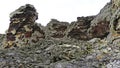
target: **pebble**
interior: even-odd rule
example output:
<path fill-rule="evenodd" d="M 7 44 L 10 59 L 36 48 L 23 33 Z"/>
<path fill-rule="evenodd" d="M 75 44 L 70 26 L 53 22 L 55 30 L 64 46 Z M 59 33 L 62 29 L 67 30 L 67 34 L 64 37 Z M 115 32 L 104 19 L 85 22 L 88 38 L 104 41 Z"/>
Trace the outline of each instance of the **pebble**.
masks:
<path fill-rule="evenodd" d="M 120 51 L 120 50 L 115 49 L 114 51 L 117 53 L 119 53 Z"/>
<path fill-rule="evenodd" d="M 41 53 L 41 50 L 38 50 L 34 53 L 39 54 Z"/>
<path fill-rule="evenodd" d="M 13 56 L 16 54 L 14 53 L 8 53 L 5 55 Z"/>
<path fill-rule="evenodd" d="M 91 55 L 89 56 L 87 56 L 86 59 L 89 60 L 89 59 L 93 59 L 93 56 Z"/>
<path fill-rule="evenodd" d="M 106 49 L 101 50 L 103 51 L 103 53 L 107 54 L 108 52 L 108 50 Z"/>
<path fill-rule="evenodd" d="M 112 50 L 109 46 L 107 49 L 107 50 L 111 51 Z"/>

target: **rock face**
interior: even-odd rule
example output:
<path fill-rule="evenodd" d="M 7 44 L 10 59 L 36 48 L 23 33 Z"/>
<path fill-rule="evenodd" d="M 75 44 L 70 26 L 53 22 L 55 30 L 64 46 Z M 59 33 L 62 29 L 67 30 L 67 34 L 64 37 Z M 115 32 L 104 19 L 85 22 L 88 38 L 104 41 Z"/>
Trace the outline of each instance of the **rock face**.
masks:
<path fill-rule="evenodd" d="M 110 34 L 108 36 L 108 41 L 112 43 L 112 44 L 116 43 L 116 44 L 120 42 L 119 38 L 120 40 L 120 1 L 118 0 L 111 0 L 111 12 L 112 14 L 110 22 L 110 27 L 111 25 L 110 30 Z"/>
<path fill-rule="evenodd" d="M 109 23 L 111 22 L 107 21 L 101 21 L 97 23 L 97 25 L 91 27 L 91 29 L 89 29 L 89 35 L 88 36 L 92 38 L 102 38 L 100 39 L 107 37 L 107 36 L 109 33 L 110 28 L 109 27 Z"/>
<path fill-rule="evenodd" d="M 109 35 L 110 29 L 110 22 L 112 14 L 111 11 L 111 3 L 107 3 L 103 9 L 102 9 L 98 15 L 96 15 L 96 16 L 91 22 L 90 28 L 88 29 L 88 33 L 90 33 L 90 36 L 93 38 L 102 38 L 107 37 L 108 33 Z"/>
<path fill-rule="evenodd" d="M 16 46 L 20 46 L 29 45 L 35 43 L 41 39 L 42 39 L 46 36 L 44 36 L 44 32 L 35 22 L 38 18 L 38 13 L 37 13 L 35 8 L 31 5 L 30 4 L 26 4 L 26 5 L 19 8 L 10 14 L 10 21 L 11 21 L 8 29 L 6 33 L 6 42 L 4 43 L 4 47 L 7 48 L 14 46 L 14 47 Z"/>
<path fill-rule="evenodd" d="M 10 14 L 10 21 L 11 21 L 8 29 L 6 33 L 6 38 L 4 43 L 4 47 L 7 48 L 14 46 L 20 46 L 29 45 L 46 38 L 47 39 L 58 39 L 69 38 L 77 40 L 89 40 L 95 38 L 99 38 L 103 39 L 107 37 L 108 39 L 115 35 L 116 36 L 118 37 L 119 31 L 120 30 L 119 25 L 119 3 L 116 3 L 120 0 L 112 0 L 110 3 L 106 4 L 106 6 L 102 9 L 98 15 L 94 16 L 81 17 L 77 17 L 77 21 L 75 21 L 70 24 L 67 22 L 61 22 L 55 19 L 52 19 L 47 25 L 44 30 L 42 26 L 34 22 L 38 19 L 38 14 L 35 9 L 34 6 L 30 5 L 31 4 L 26 4 L 26 5 L 19 8 Z"/>
<path fill-rule="evenodd" d="M 86 17 L 78 17 L 76 22 L 72 22 L 70 25 L 69 30 L 68 28 L 68 33 L 67 37 L 73 38 L 79 40 L 86 40 L 90 39 L 90 35 L 89 37 L 87 32 L 88 28 L 90 28 L 91 21 L 93 20 L 95 16 L 90 16 Z"/>
<path fill-rule="evenodd" d="M 64 38 L 66 35 L 66 31 L 69 25 L 69 23 L 67 22 L 61 22 L 55 19 L 53 19 L 50 21 L 51 22 L 47 24 L 46 29 L 46 37 L 49 37 L 50 39 L 50 37 L 55 39 L 56 38 Z"/>
<path fill-rule="evenodd" d="M 120 1 L 118 0 L 111 0 L 111 2 L 107 3 L 103 9 L 102 9 L 98 15 L 94 16 L 81 17 L 77 17 L 77 21 L 75 21 L 69 24 L 68 22 L 61 22 L 55 19 L 52 19 L 43 30 L 43 27 L 34 22 L 38 19 L 38 14 L 35 9 L 34 6 L 30 5 L 31 4 L 26 4 L 26 5 L 19 8 L 10 14 L 10 25 L 6 33 L 6 38 L 4 43 L 4 47 L 7 48 L 11 47 L 12 46 L 16 46 L 29 45 L 41 40 L 42 39 L 62 39 L 66 38 L 68 39 L 83 40 L 89 40 L 94 38 L 98 38 L 102 39 L 106 38 L 108 39 L 107 41 L 111 40 L 111 41 L 119 37 L 120 29 L 120 23 L 119 17 L 120 19 L 120 15 L 119 10 L 120 12 L 119 5 Z"/>

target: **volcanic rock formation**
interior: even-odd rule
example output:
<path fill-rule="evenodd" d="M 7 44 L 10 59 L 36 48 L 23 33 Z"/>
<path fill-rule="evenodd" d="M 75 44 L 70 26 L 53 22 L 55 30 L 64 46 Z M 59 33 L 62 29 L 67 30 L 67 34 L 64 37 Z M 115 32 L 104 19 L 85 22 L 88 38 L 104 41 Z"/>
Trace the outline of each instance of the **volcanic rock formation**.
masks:
<path fill-rule="evenodd" d="M 68 22 L 61 22 L 55 19 L 52 19 L 47 25 L 45 31 L 46 29 L 46 37 L 49 38 L 55 38 L 53 39 L 57 38 L 55 39 L 60 38 L 58 39 L 63 38 L 66 36 L 66 32 L 68 28 L 69 24 Z"/>
<path fill-rule="evenodd" d="M 0 43 L 0 68 L 120 68 L 120 0 L 111 0 L 111 2 L 107 3 L 104 8 L 100 11 L 100 13 L 94 16 L 81 17 L 77 17 L 77 21 L 75 21 L 71 23 L 66 22 L 62 22 L 55 19 L 53 19 L 44 27 L 39 24 L 35 23 L 35 19 L 36 21 L 38 17 L 38 14 L 33 6 L 29 4 L 25 4 L 27 5 L 21 7 L 10 14 L 10 25 L 6 33 L 7 34 L 0 34 L 0 42 L 3 42 L 3 44 Z M 2 44 L 4 48 L 9 48 L 11 49 L 2 49 L 1 50 Z M 21 48 L 11 48 L 12 47 L 19 47 Z M 32 45 L 33 46 L 28 46 L 28 45 Z M 24 47 L 20 47 L 22 46 L 26 46 Z"/>
<path fill-rule="evenodd" d="M 75 21 L 69 24 L 68 22 L 61 22 L 55 19 L 53 19 L 49 22 L 45 28 L 44 28 L 40 25 L 34 22 L 38 19 L 38 13 L 37 13 L 35 8 L 31 5 L 30 4 L 26 4 L 26 5 L 19 8 L 10 14 L 10 25 L 6 33 L 6 38 L 4 43 L 4 47 L 7 48 L 11 47 L 12 46 L 20 46 L 29 45 L 35 43 L 40 40 L 43 39 L 59 39 L 63 38 L 67 39 L 84 40 L 84 41 L 89 40 L 94 38 L 98 38 L 102 39 L 106 38 L 107 40 L 107 41 L 111 42 L 113 40 L 117 38 L 119 38 L 120 30 L 120 15 L 119 10 L 120 12 L 119 5 L 119 0 L 111 0 L 111 2 L 107 3 L 105 7 L 101 10 L 99 14 L 95 16 L 79 17 L 77 17 L 77 21 Z"/>
<path fill-rule="evenodd" d="M 42 39 L 46 39 L 44 38 L 51 39 L 56 39 L 67 38 L 79 40 L 89 40 L 93 38 L 102 38 L 100 39 L 106 38 L 110 31 L 110 20 L 112 15 L 110 14 L 113 12 L 110 12 L 111 3 L 108 3 L 101 11 L 98 15 L 94 16 L 80 17 L 77 18 L 77 21 L 75 21 L 70 24 L 67 22 L 61 22 L 55 19 L 52 19 L 43 30 L 43 27 L 35 22 L 38 18 L 38 14 L 35 9 L 34 6 L 30 5 L 31 4 L 26 4 L 26 5 L 19 8 L 10 14 L 10 21 L 11 21 L 8 29 L 6 33 L 6 37 L 4 43 L 3 42 L 4 48 L 8 48 L 14 46 L 19 46 L 30 45 L 36 43 Z M 115 30 L 119 30 L 118 25 L 117 27 L 118 23 L 114 24 L 116 28 L 115 29 Z"/>
<path fill-rule="evenodd" d="M 35 43 L 41 39 L 42 39 L 46 36 L 44 36 L 44 31 L 39 27 L 41 26 L 36 25 L 38 24 L 34 22 L 38 19 L 38 13 L 37 13 L 35 8 L 31 5 L 30 4 L 26 4 L 26 5 L 19 8 L 10 14 L 10 21 L 11 21 L 8 29 L 6 33 L 6 41 L 4 43 L 4 47 L 7 48 L 14 46 L 14 47 L 19 46 L 34 44 Z"/>
<path fill-rule="evenodd" d="M 89 16 L 87 17 L 79 17 L 78 16 L 77 21 L 71 23 L 69 28 L 68 31 L 67 37 L 73 38 L 79 40 L 87 40 L 91 39 L 90 35 L 89 37 L 87 32 L 88 28 L 90 28 L 91 21 L 93 20 L 95 16 Z"/>

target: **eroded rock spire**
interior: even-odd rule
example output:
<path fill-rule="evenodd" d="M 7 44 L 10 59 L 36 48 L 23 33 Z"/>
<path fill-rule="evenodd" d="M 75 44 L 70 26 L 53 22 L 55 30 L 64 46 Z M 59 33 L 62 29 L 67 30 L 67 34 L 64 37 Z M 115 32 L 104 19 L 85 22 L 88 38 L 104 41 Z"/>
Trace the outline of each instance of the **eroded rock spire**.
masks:
<path fill-rule="evenodd" d="M 44 33 L 40 26 L 36 25 L 38 24 L 34 22 L 38 19 L 38 12 L 37 14 L 36 10 L 33 5 L 27 4 L 24 6 L 22 6 L 10 14 L 10 21 L 11 21 L 8 29 L 6 33 L 6 40 L 4 44 L 4 47 L 7 48 L 14 46 L 22 46 L 29 45 L 35 43 L 41 39 L 44 38 Z"/>

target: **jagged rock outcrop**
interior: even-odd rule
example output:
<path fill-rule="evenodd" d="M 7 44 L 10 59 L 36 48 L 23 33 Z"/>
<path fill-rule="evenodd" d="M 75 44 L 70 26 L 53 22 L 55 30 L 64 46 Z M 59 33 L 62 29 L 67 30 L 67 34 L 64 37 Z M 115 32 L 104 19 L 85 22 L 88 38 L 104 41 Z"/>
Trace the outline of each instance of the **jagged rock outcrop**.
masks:
<path fill-rule="evenodd" d="M 89 36 L 91 36 L 93 38 L 103 38 L 107 37 L 108 33 L 109 35 L 110 29 L 110 22 L 112 14 L 111 9 L 111 3 L 107 3 L 103 9 L 102 9 L 98 15 L 96 15 L 96 16 L 91 22 L 90 28 L 88 30 Z"/>
<path fill-rule="evenodd" d="M 14 47 L 19 46 L 24 46 L 36 43 L 38 41 L 41 39 L 45 38 L 44 32 L 41 27 L 37 25 L 38 24 L 34 22 L 38 19 L 38 12 L 37 14 L 36 10 L 33 5 L 27 4 L 26 5 L 19 8 L 10 14 L 10 21 L 11 21 L 8 29 L 6 33 L 6 39 L 3 45 L 4 45 L 4 48 L 8 48 L 14 46 Z"/>
<path fill-rule="evenodd" d="M 95 18 L 91 21 L 91 25 L 89 29 L 88 28 L 88 33 L 91 34 L 89 35 L 93 37 L 91 38 L 97 38 L 95 37 L 100 38 L 106 38 L 107 36 L 107 41 L 111 41 L 110 42 L 114 39 L 119 37 L 119 22 L 118 24 L 119 20 L 119 14 L 120 8 L 119 10 L 120 5 L 120 1 L 118 0 L 110 0 L 112 1 L 106 4 L 106 5 Z"/>
<path fill-rule="evenodd" d="M 47 25 L 45 31 L 46 29 L 46 37 L 48 38 L 52 38 L 57 39 L 60 38 L 58 39 L 63 38 L 66 36 L 66 30 L 68 29 L 69 23 L 67 22 L 61 22 L 55 19 L 52 19 Z"/>
<path fill-rule="evenodd" d="M 111 8 L 112 6 L 111 12 L 112 14 L 110 22 L 110 33 L 107 38 L 108 41 L 112 44 L 116 44 L 120 42 L 120 0 L 111 0 Z"/>
<path fill-rule="evenodd" d="M 109 26 L 110 22 L 108 21 L 101 21 L 96 24 L 98 25 L 93 26 L 90 28 L 88 33 L 89 35 L 88 36 L 92 38 L 99 38 L 103 39 L 104 38 L 108 36 L 106 35 L 108 35 L 110 31 L 110 27 Z"/>
<path fill-rule="evenodd" d="M 115 35 L 118 38 L 120 32 L 119 23 L 119 4 L 119 0 L 111 0 L 111 2 L 107 3 L 105 7 L 101 10 L 99 14 L 95 16 L 79 17 L 78 16 L 77 21 L 75 21 L 70 24 L 67 22 L 61 22 L 55 19 L 52 19 L 43 30 L 43 27 L 34 22 L 38 19 L 38 13 L 37 13 L 35 8 L 31 5 L 30 4 L 26 4 L 26 5 L 21 7 L 10 14 L 10 25 L 6 33 L 6 37 L 4 43 L 3 43 L 5 48 L 8 48 L 12 46 L 16 46 L 29 45 L 35 43 L 40 40 L 43 39 L 61 39 L 69 39 L 69 38 L 77 40 L 89 40 L 95 38 L 99 38 L 103 39 L 106 38 L 110 40 L 109 38 L 114 38 Z"/>
<path fill-rule="evenodd" d="M 43 27 L 39 24 L 35 23 L 36 18 L 37 20 L 37 15 L 38 15 L 35 9 L 32 5 L 26 4 L 28 5 L 23 6 L 11 14 L 10 19 L 11 21 L 10 26 L 5 36 L 0 34 L 0 42 L 2 42 L 3 40 L 4 43 L 4 48 L 8 48 L 14 46 L 24 46 L 26 47 L 19 48 L 1 49 L 0 47 L 0 68 L 120 68 L 120 5 L 120 1 L 118 0 L 111 0 L 111 2 L 106 5 L 100 12 L 99 14 L 95 16 L 79 17 L 78 16 L 77 21 L 73 22 L 70 24 L 66 22 L 61 22 L 55 19 L 51 20 L 46 27 Z M 33 42 L 37 44 L 33 45 L 32 44 L 34 43 Z M 25 46 L 27 45 L 31 45 L 33 46 Z M 5 37 L 4 42 L 3 39 L 4 37 Z"/>
<path fill-rule="evenodd" d="M 91 38 L 90 35 L 89 37 L 87 32 L 88 28 L 90 28 L 91 21 L 93 20 L 95 16 L 89 16 L 87 17 L 79 17 L 78 16 L 77 21 L 71 23 L 69 28 L 68 31 L 67 37 L 73 38 L 79 40 L 89 40 Z"/>

